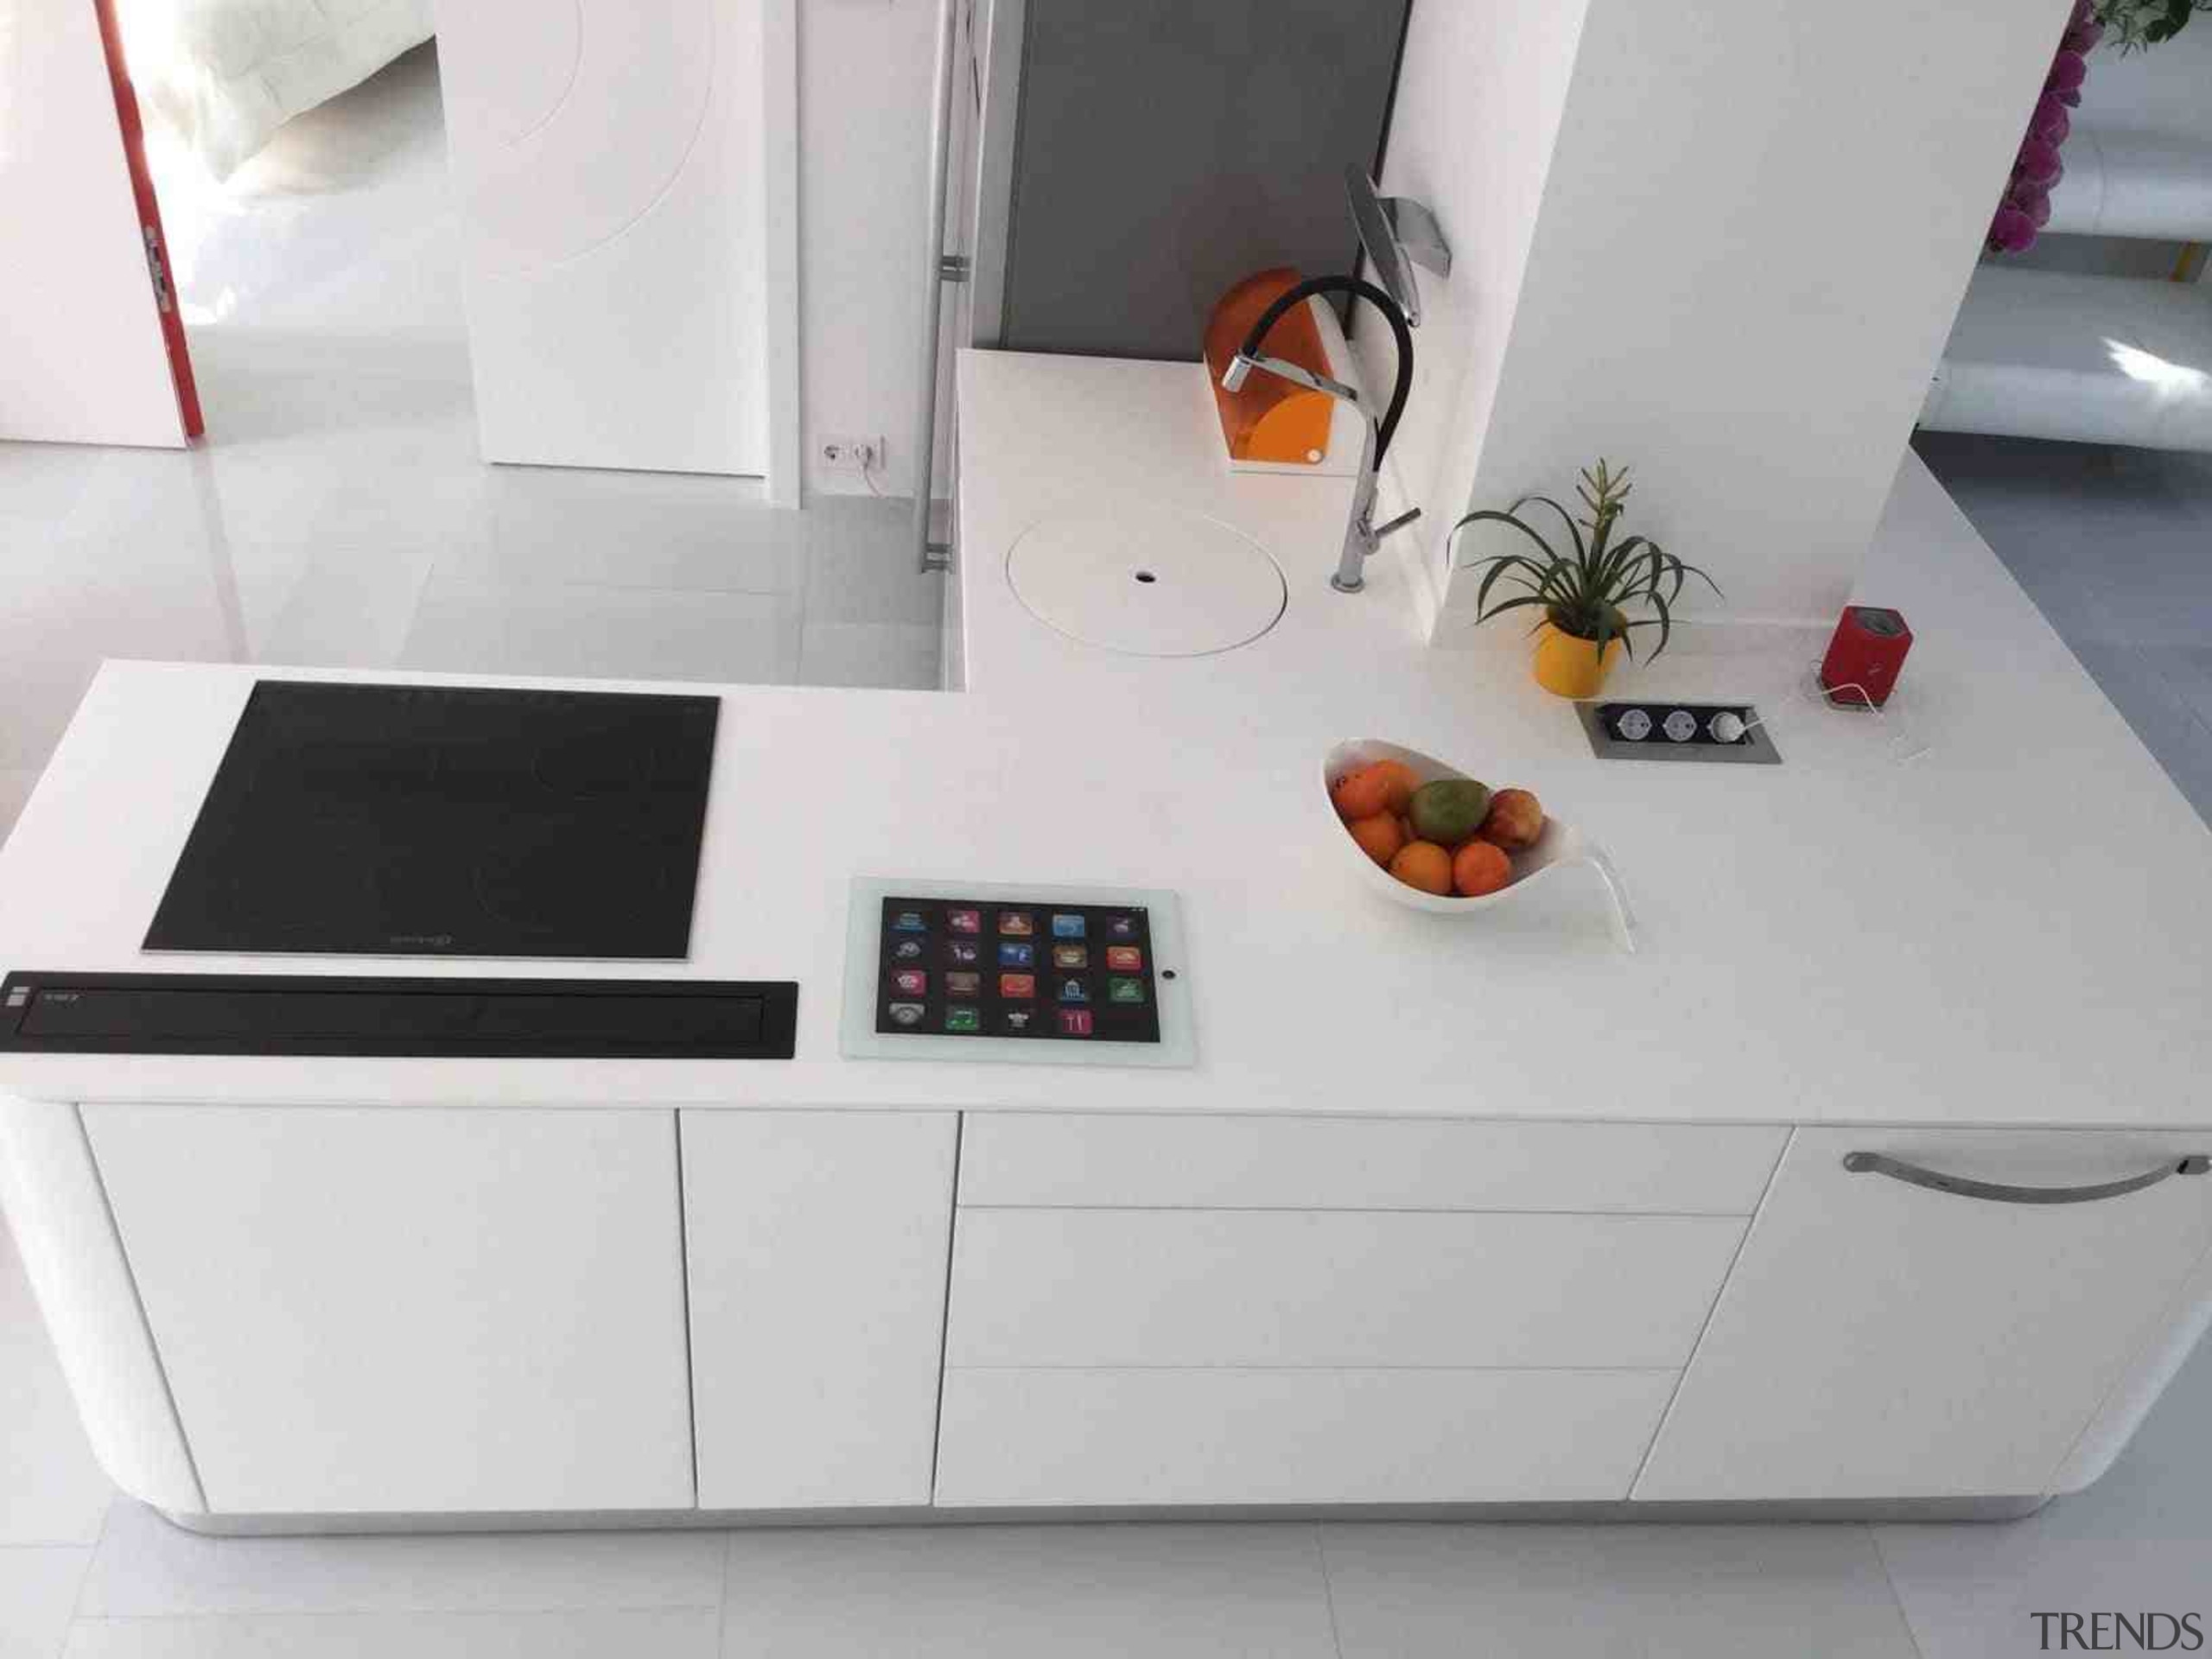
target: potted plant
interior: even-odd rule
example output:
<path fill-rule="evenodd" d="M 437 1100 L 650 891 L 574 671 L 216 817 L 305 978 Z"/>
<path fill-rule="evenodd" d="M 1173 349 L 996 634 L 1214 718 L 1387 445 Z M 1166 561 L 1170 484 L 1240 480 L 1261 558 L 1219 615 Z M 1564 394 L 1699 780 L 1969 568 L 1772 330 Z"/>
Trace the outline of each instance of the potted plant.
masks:
<path fill-rule="evenodd" d="M 1452 534 L 1476 523 L 1502 523 L 1533 544 L 1535 552 L 1509 551 L 1476 560 L 1466 569 L 1486 569 L 1476 598 L 1478 622 L 1523 607 L 1539 607 L 1534 676 L 1545 689 L 1566 698 L 1594 696 L 1619 655 L 1635 657 L 1633 634 L 1638 629 L 1657 627 L 1651 658 L 1662 652 L 1671 634 L 1672 610 L 1688 576 L 1696 576 L 1719 594 L 1712 578 L 1641 536 L 1613 539 L 1630 487 L 1626 467 L 1615 473 L 1602 457 L 1592 469 L 1583 470 L 1578 493 L 1590 516 L 1580 521 L 1548 496 L 1526 495 L 1503 512 L 1476 511 L 1458 522 Z M 1572 551 L 1555 546 L 1520 513 L 1532 503 L 1548 507 L 1565 529 Z M 1526 590 L 1492 597 L 1503 581 Z M 1630 620 L 1630 607 L 1646 607 L 1655 614 Z"/>
<path fill-rule="evenodd" d="M 2176 36 L 2196 11 L 2212 10 L 2212 0 L 2091 0 L 2090 15 L 2101 29 L 2112 32 L 2118 49 L 2124 54 L 2144 49 Z"/>

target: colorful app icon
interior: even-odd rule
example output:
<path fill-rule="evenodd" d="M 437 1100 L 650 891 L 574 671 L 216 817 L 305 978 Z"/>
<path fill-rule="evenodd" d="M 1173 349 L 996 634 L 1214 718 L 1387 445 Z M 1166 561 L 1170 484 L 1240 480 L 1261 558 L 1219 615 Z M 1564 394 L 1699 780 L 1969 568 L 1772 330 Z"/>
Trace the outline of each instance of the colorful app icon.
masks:
<path fill-rule="evenodd" d="M 920 959 L 924 950 L 923 943 L 918 939 L 907 938 L 896 941 L 893 954 L 895 960 L 903 961 L 912 961 Z"/>
<path fill-rule="evenodd" d="M 1028 937 L 1033 934 L 1033 918 L 1029 912 L 1001 912 L 999 918 L 999 933 L 1009 937 Z"/>
<path fill-rule="evenodd" d="M 1058 1000 L 1065 1003 L 1088 1003 L 1090 1000 L 1090 990 L 1083 980 L 1071 977 L 1061 981 L 1058 993 Z"/>
<path fill-rule="evenodd" d="M 893 983 L 901 995 L 907 997 L 920 997 L 926 995 L 928 978 L 926 971 L 917 969 L 899 969 L 893 975 Z"/>
<path fill-rule="evenodd" d="M 999 963 L 1001 967 L 1027 969 L 1033 966 L 1035 962 L 1035 946 L 1030 943 L 1002 941 L 999 945 Z"/>
<path fill-rule="evenodd" d="M 892 924 L 893 931 L 918 932 L 926 931 L 926 923 L 920 912 L 910 910 L 898 912 Z"/>
<path fill-rule="evenodd" d="M 981 1016 L 979 1008 L 970 1006 L 956 1006 L 946 1008 L 944 1029 L 948 1033 L 976 1033 L 981 1031 Z"/>
<path fill-rule="evenodd" d="M 1146 999 L 1145 983 L 1140 977 L 1112 976 L 1108 980 L 1108 1001 L 1118 1004 L 1142 1004 Z"/>
<path fill-rule="evenodd" d="M 950 971 L 945 975 L 946 995 L 957 998 L 973 998 L 981 995 L 982 975 L 976 972 Z"/>
<path fill-rule="evenodd" d="M 1035 1018 L 1034 1011 L 1027 1008 L 1012 1008 L 1003 1011 L 1001 1018 L 1004 1028 L 1009 1034 L 1026 1035 L 1033 1030 Z"/>
<path fill-rule="evenodd" d="M 1107 925 L 1107 930 L 1109 936 L 1116 938 L 1135 938 L 1137 935 L 1135 918 L 1132 915 L 1117 913 L 1109 917 Z"/>
<path fill-rule="evenodd" d="M 890 1003 L 888 1011 L 893 1022 L 898 1026 L 909 1028 L 918 1027 L 925 1016 L 925 1006 L 918 1002 L 899 1001 Z"/>
<path fill-rule="evenodd" d="M 981 958 L 980 945 L 975 940 L 949 940 L 947 946 L 948 959 L 956 965 L 971 965 L 979 963 Z"/>
<path fill-rule="evenodd" d="M 999 982 L 999 995 L 1004 999 L 1030 999 L 1035 996 L 1035 979 L 1033 975 L 1027 973 L 1001 973 Z"/>
<path fill-rule="evenodd" d="M 1081 939 L 1086 936 L 1086 919 L 1081 913 L 1053 913 L 1051 919 L 1052 931 L 1054 938 L 1066 939 Z"/>
<path fill-rule="evenodd" d="M 1143 965 L 1142 952 L 1139 947 L 1124 945 L 1109 945 L 1105 950 L 1105 962 L 1108 969 L 1114 971 L 1132 972 L 1141 971 Z"/>
<path fill-rule="evenodd" d="M 969 908 L 950 910 L 947 918 L 947 925 L 951 931 L 968 934 L 980 933 L 982 919 L 980 911 Z"/>
<path fill-rule="evenodd" d="M 1088 950 L 1084 944 L 1055 944 L 1052 954 L 1053 967 L 1061 969 L 1081 969 L 1088 967 Z"/>
<path fill-rule="evenodd" d="M 1087 1037 L 1093 1033 L 1095 1018 L 1089 1008 L 1062 1008 L 1058 1011 L 1058 1028 L 1062 1035 Z"/>

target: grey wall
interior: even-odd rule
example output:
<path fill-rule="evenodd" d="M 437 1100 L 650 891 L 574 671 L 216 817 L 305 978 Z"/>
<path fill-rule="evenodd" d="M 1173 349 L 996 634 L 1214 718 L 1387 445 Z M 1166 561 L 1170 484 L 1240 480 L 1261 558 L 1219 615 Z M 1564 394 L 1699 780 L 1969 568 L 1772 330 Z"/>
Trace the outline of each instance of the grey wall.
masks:
<path fill-rule="evenodd" d="M 1376 168 L 1409 0 L 1027 0 L 1021 99 L 1010 207 L 1001 346 L 1014 350 L 1196 359 L 1206 317 L 1226 289 L 1255 270 L 1290 264 L 1312 275 L 1354 270 L 1357 246 L 1344 199 L 1341 170 L 1351 161 Z"/>

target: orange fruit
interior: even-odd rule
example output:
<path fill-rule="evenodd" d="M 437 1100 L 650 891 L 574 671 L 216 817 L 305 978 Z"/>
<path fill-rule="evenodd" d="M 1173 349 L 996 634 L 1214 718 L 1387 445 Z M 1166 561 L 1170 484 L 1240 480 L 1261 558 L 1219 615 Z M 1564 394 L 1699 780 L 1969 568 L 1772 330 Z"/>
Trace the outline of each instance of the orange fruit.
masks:
<path fill-rule="evenodd" d="M 1537 796 L 1524 789 L 1510 788 L 1498 791 L 1492 798 L 1488 813 L 1478 833 L 1484 838 L 1510 850 L 1522 850 L 1533 845 L 1541 834 L 1546 818 Z"/>
<path fill-rule="evenodd" d="M 1332 798 L 1339 816 L 1349 823 L 1370 817 L 1386 810 L 1390 780 L 1389 775 L 1378 772 L 1374 765 L 1358 767 L 1339 778 L 1331 788 Z"/>
<path fill-rule="evenodd" d="M 1383 810 L 1395 815 L 1403 814 L 1420 780 L 1411 767 L 1402 761 L 1385 760 L 1373 763 L 1364 770 L 1382 780 L 1384 791 Z"/>
<path fill-rule="evenodd" d="M 1391 875 L 1408 885 L 1433 894 L 1449 895 L 1452 887 L 1452 856 L 1443 848 L 1431 842 L 1414 841 L 1402 848 L 1390 861 L 1388 868 Z"/>
<path fill-rule="evenodd" d="M 1510 857 L 1504 850 L 1487 840 L 1472 840 L 1463 845 L 1451 861 L 1452 883 L 1460 895 L 1473 897 L 1494 893 L 1510 883 L 1512 873 Z"/>
<path fill-rule="evenodd" d="M 1386 868 L 1408 839 L 1395 817 L 1385 812 L 1351 823 L 1348 827 L 1352 837 L 1367 855 L 1378 864 Z"/>

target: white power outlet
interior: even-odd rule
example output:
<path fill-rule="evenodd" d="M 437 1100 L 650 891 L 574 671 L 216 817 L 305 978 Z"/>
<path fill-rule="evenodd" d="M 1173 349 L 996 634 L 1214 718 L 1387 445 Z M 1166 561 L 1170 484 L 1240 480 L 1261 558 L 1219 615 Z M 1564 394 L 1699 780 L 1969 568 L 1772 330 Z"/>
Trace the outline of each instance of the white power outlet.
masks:
<path fill-rule="evenodd" d="M 858 436 L 848 435 L 826 435 L 818 441 L 817 454 L 823 466 L 831 470 L 866 476 L 880 467 L 884 457 L 884 439 L 880 436 Z"/>

